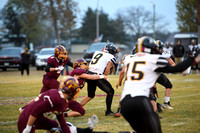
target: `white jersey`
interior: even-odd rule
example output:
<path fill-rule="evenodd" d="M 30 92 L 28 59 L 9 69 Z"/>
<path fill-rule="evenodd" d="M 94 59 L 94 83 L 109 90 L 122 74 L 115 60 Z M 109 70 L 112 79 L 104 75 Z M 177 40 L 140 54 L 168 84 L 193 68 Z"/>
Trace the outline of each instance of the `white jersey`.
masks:
<path fill-rule="evenodd" d="M 105 68 L 106 68 L 109 61 L 111 61 L 114 65 L 116 61 L 116 59 L 112 54 L 99 51 L 96 51 L 93 56 L 91 61 L 89 65 L 89 71 L 100 74 L 103 74 L 105 70 Z"/>
<path fill-rule="evenodd" d="M 174 50 L 170 47 L 168 48 L 164 47 L 163 50 L 162 55 L 166 55 L 166 58 L 168 56 L 169 57 L 174 53 L 172 51 Z"/>
<path fill-rule="evenodd" d="M 121 97 L 121 101 L 125 96 L 130 94 L 132 97 L 139 96 L 144 96 L 149 97 L 150 89 L 151 88 L 152 88 L 160 74 L 160 73 L 155 72 L 154 70 L 160 67 L 164 67 L 169 64 L 166 57 L 162 55 L 155 55 L 144 53 L 138 53 L 134 55 L 129 55 L 125 57 L 124 62 L 125 67 L 126 65 L 125 71 L 126 75 L 125 76 L 125 80 L 123 89 Z"/>

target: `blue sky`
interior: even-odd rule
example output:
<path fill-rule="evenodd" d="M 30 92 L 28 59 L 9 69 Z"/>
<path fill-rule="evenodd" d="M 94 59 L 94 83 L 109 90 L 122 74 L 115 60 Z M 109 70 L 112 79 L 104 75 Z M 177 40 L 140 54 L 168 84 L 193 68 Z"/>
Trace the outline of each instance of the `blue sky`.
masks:
<path fill-rule="evenodd" d="M 126 9 L 130 7 L 135 7 L 142 6 L 144 7 L 146 11 L 152 11 L 153 13 L 153 7 L 151 3 L 152 1 L 155 5 L 155 9 L 156 15 L 165 17 L 164 21 L 169 24 L 167 29 L 170 29 L 170 32 L 177 31 L 176 16 L 177 18 L 176 11 L 176 0 L 74 0 L 78 2 L 78 5 L 80 9 L 80 13 L 77 20 L 79 24 L 81 21 L 81 19 L 84 15 L 87 10 L 88 7 L 91 7 L 92 9 L 96 9 L 97 5 L 98 2 L 99 8 L 103 9 L 105 13 L 107 13 L 111 18 L 115 18 L 116 14 L 119 10 L 121 11 Z M 0 0 L 0 9 L 6 4 L 7 0 Z"/>

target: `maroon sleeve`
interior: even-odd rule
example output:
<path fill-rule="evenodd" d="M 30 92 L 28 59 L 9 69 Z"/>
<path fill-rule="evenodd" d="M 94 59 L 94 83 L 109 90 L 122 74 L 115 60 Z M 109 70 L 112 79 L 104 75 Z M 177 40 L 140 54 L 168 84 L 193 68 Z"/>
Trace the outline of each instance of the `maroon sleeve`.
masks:
<path fill-rule="evenodd" d="M 83 69 L 75 69 L 71 72 L 70 76 L 79 75 L 84 74 L 82 73 L 86 73 L 87 72 Z"/>
<path fill-rule="evenodd" d="M 37 104 L 36 102 L 36 104 L 31 107 L 33 107 L 31 113 L 31 115 L 37 118 L 39 115 L 43 113 L 48 111 L 49 109 L 50 111 L 51 106 L 49 102 L 46 100 L 42 102 L 41 102 Z"/>
<path fill-rule="evenodd" d="M 83 116 L 85 114 L 85 110 L 81 105 L 81 104 L 75 101 L 71 100 L 69 100 L 69 108 L 73 110 L 74 111 L 78 112 Z"/>
<path fill-rule="evenodd" d="M 52 57 L 54 56 L 50 56 L 47 60 L 47 63 L 52 64 Z"/>
<path fill-rule="evenodd" d="M 64 133 L 70 133 L 71 132 L 67 124 L 66 123 L 65 118 L 63 114 L 59 115 L 57 115 L 57 118 L 60 124 L 61 128 L 63 132 Z"/>

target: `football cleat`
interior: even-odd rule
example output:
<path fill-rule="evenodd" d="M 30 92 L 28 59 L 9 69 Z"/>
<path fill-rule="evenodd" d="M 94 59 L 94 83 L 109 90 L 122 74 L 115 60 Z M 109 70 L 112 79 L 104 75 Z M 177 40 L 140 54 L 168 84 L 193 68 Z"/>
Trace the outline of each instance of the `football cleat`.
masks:
<path fill-rule="evenodd" d="M 164 109 L 163 111 L 164 107 L 162 104 L 158 103 L 157 102 L 157 107 L 158 113 L 163 113 Z"/>
<path fill-rule="evenodd" d="M 105 116 L 114 116 L 115 113 L 111 111 L 106 111 L 105 114 Z"/>
<path fill-rule="evenodd" d="M 98 117 L 96 115 L 92 115 L 92 117 L 90 118 L 88 118 L 88 126 L 90 129 L 94 129 L 95 126 L 98 122 Z"/>
<path fill-rule="evenodd" d="M 120 117 L 121 115 L 121 108 L 118 108 L 116 114 L 115 112 L 114 117 Z"/>
<path fill-rule="evenodd" d="M 114 114 L 114 117 L 120 117 L 121 115 L 121 114 L 117 112 L 117 113 Z"/>
<path fill-rule="evenodd" d="M 172 109 L 174 108 L 170 106 L 170 102 L 166 103 L 167 102 L 164 102 L 163 107 L 166 109 Z"/>

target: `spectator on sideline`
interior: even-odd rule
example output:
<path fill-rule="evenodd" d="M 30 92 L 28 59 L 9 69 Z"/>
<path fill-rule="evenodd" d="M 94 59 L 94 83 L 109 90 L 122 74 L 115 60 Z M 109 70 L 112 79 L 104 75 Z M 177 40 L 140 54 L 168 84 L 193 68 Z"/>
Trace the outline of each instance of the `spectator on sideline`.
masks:
<path fill-rule="evenodd" d="M 188 56 L 192 54 L 197 55 L 199 54 L 199 49 L 197 44 L 196 43 L 195 39 L 192 39 L 191 43 L 188 47 Z M 199 72 L 198 68 L 199 69 L 198 67 L 198 63 L 192 66 L 191 67 L 191 72 L 192 74 L 193 70 L 196 70 L 197 75 Z"/>
<path fill-rule="evenodd" d="M 177 45 L 175 45 L 173 49 L 173 53 L 175 58 L 175 63 L 177 64 L 183 61 L 183 57 L 185 52 L 184 46 L 181 45 L 181 40 L 177 40 Z"/>
<path fill-rule="evenodd" d="M 116 62 L 114 66 L 115 66 L 115 75 L 118 75 L 119 68 L 122 62 L 122 55 L 120 47 L 118 47 L 117 50 L 118 51 L 117 55 L 116 59 L 117 57 Z"/>
<path fill-rule="evenodd" d="M 25 48 L 25 50 L 22 54 L 21 52 L 21 73 L 22 77 L 25 69 L 27 73 L 28 76 L 29 74 L 29 70 L 30 58 L 31 54 L 28 50 L 28 48 Z"/>

